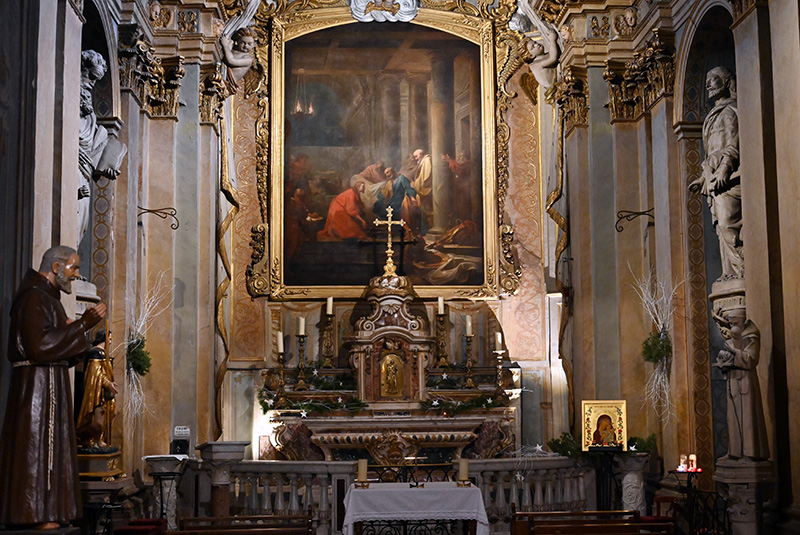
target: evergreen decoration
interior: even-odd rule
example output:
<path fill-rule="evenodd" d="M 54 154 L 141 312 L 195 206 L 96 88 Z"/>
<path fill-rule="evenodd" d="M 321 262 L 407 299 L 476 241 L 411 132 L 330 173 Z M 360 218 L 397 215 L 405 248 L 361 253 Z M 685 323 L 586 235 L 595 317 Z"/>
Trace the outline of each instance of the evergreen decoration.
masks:
<path fill-rule="evenodd" d="M 670 337 L 666 331 L 651 333 L 642 345 L 642 355 L 645 361 L 650 363 L 657 364 L 663 360 L 669 358 L 672 354 L 672 347 Z"/>
<path fill-rule="evenodd" d="M 569 432 L 563 432 L 560 438 L 554 438 L 547 442 L 548 448 L 553 452 L 565 457 L 576 459 L 580 458 L 583 453 L 579 444 Z"/>
<path fill-rule="evenodd" d="M 442 397 L 434 398 L 420 402 L 420 407 L 424 410 L 450 416 L 465 411 L 477 409 L 485 409 L 503 406 L 506 406 L 503 400 L 485 395 L 463 401 L 456 401 Z"/>
<path fill-rule="evenodd" d="M 127 346 L 126 354 L 128 367 L 140 376 L 144 376 L 149 372 L 151 365 L 151 359 L 148 352 L 145 348 L 145 337 L 141 335 L 132 337 Z"/>
<path fill-rule="evenodd" d="M 265 388 L 260 391 L 258 395 L 258 400 L 262 410 L 265 414 L 269 411 L 274 410 L 289 410 L 304 411 L 307 413 L 325 414 L 333 411 L 342 410 L 356 412 L 367 407 L 369 405 L 355 397 L 351 396 L 345 399 L 341 397 L 334 401 L 326 400 L 325 401 L 312 399 L 296 400 L 284 398 L 284 402 L 280 407 L 276 407 L 277 393 Z"/>

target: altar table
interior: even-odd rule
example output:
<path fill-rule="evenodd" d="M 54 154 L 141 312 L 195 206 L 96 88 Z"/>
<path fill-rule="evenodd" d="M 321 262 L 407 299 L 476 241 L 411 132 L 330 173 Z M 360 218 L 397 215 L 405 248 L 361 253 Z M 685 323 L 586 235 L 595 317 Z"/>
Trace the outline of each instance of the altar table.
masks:
<path fill-rule="evenodd" d="M 472 485 L 468 487 L 458 487 L 455 482 L 425 482 L 423 487 L 414 488 L 408 483 L 370 483 L 369 488 L 356 488 L 352 483 L 344 499 L 345 511 L 342 535 L 353 535 L 355 522 L 379 520 L 477 520 L 476 535 L 489 535 L 489 524 L 480 489 Z"/>

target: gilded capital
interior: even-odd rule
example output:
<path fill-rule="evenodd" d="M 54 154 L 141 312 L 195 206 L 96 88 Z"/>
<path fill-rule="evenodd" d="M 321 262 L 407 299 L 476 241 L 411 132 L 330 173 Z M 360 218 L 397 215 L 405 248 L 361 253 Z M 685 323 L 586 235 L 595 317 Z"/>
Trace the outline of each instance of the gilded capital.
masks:
<path fill-rule="evenodd" d="M 588 92 L 587 85 L 584 80 L 580 78 L 574 68 L 569 66 L 564 69 L 561 79 L 556 84 L 556 88 L 555 99 L 559 106 L 561 117 L 564 122 L 565 133 L 569 133 L 576 126 L 588 126 Z"/>
<path fill-rule="evenodd" d="M 201 123 L 210 124 L 216 126 L 218 121 L 222 116 L 222 108 L 224 100 L 227 95 L 223 77 L 221 73 L 220 65 L 214 65 L 216 66 L 204 67 L 201 73 L 199 110 Z"/>

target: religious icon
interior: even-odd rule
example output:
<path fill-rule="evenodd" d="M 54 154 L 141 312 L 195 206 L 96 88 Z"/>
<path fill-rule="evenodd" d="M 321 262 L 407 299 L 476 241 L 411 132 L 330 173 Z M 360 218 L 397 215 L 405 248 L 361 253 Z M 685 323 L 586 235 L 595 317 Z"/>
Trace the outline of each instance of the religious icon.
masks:
<path fill-rule="evenodd" d="M 608 401 L 589 401 L 582 401 L 584 417 L 583 422 L 582 451 L 587 451 L 591 449 L 618 448 L 627 451 L 626 400 Z"/>
<path fill-rule="evenodd" d="M 381 396 L 392 397 L 398 397 L 403 395 L 404 380 L 403 369 L 403 362 L 399 355 L 391 353 L 384 356 L 381 362 L 380 371 L 380 386 Z"/>

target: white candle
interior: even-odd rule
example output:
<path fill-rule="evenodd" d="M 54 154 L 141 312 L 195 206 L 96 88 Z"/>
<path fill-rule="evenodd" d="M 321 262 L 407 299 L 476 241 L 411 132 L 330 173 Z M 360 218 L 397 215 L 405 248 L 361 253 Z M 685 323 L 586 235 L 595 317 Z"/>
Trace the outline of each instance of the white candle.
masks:
<path fill-rule="evenodd" d="M 333 299 L 332 297 L 328 297 L 326 303 L 326 314 L 328 315 L 332 315 L 333 313 Z"/>
<path fill-rule="evenodd" d="M 282 331 L 278 331 L 277 336 L 277 352 L 279 353 L 283 353 L 284 351 L 284 346 L 283 333 Z"/>
<path fill-rule="evenodd" d="M 466 335 L 468 336 L 472 336 L 473 334 L 472 321 L 472 316 L 467 314 L 466 319 Z"/>
<path fill-rule="evenodd" d="M 359 482 L 363 482 L 367 481 L 367 459 L 358 459 L 357 479 Z"/>
<path fill-rule="evenodd" d="M 443 297 L 438 297 L 437 301 L 438 307 L 438 314 L 443 316 L 444 312 L 444 302 Z"/>
<path fill-rule="evenodd" d="M 497 332 L 495 333 L 496 343 L 496 350 L 500 351 L 501 350 L 503 349 L 503 341 L 502 334 L 501 332 Z"/>
<path fill-rule="evenodd" d="M 306 324 L 305 321 L 306 321 L 304 316 L 300 316 L 299 318 L 298 316 L 298 334 L 301 335 L 305 335 L 306 333 L 305 328 Z"/>
<path fill-rule="evenodd" d="M 462 458 L 459 459 L 459 463 L 458 480 L 465 481 L 469 479 L 469 463 L 468 459 Z"/>

